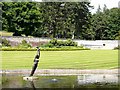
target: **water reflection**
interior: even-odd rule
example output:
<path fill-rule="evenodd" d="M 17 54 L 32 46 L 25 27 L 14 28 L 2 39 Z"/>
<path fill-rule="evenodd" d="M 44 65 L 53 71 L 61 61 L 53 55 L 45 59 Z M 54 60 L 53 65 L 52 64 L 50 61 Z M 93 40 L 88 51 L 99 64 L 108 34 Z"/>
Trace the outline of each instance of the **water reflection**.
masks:
<path fill-rule="evenodd" d="M 34 83 L 34 81 L 29 81 L 31 85 L 33 90 L 36 90 Z"/>
<path fill-rule="evenodd" d="M 36 88 L 80 88 L 85 86 L 86 87 L 95 87 L 97 86 L 104 87 L 104 85 L 107 87 L 117 87 L 118 83 L 118 75 L 113 74 L 109 75 L 105 74 L 107 75 L 100 74 L 102 75 L 94 74 L 84 74 L 76 76 L 38 76 L 39 79 L 38 80 L 28 81 L 23 80 L 23 76 L 21 75 L 16 75 L 4 74 L 2 77 L 2 88 L 33 88 L 33 90 L 36 90 Z"/>
<path fill-rule="evenodd" d="M 86 84 L 84 85 L 89 84 L 97 84 L 97 83 L 101 84 L 99 83 L 104 84 L 109 84 L 107 83 L 112 84 L 117 84 L 118 82 L 118 76 L 114 74 L 111 75 L 107 74 L 103 74 L 105 75 L 101 74 L 97 75 L 91 74 L 92 75 L 88 74 L 90 75 L 81 75 L 77 76 L 77 80 L 79 85 L 83 85 Z"/>

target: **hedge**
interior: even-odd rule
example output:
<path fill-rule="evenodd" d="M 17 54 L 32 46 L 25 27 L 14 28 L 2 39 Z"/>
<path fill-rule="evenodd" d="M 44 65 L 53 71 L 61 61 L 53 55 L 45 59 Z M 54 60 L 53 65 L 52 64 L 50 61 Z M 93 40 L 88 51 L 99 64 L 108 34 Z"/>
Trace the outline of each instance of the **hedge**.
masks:
<path fill-rule="evenodd" d="M 58 40 L 54 38 L 55 39 L 50 40 L 47 44 L 42 45 L 41 47 L 47 47 L 52 48 L 57 47 L 70 46 L 75 46 L 73 47 L 77 46 L 77 43 L 70 39 L 66 40 L 67 41 Z"/>
<path fill-rule="evenodd" d="M 41 48 L 41 51 L 69 51 L 82 50 L 91 50 L 87 48 Z M 5 51 L 36 51 L 38 49 L 32 48 L 3 48 L 0 50 Z"/>

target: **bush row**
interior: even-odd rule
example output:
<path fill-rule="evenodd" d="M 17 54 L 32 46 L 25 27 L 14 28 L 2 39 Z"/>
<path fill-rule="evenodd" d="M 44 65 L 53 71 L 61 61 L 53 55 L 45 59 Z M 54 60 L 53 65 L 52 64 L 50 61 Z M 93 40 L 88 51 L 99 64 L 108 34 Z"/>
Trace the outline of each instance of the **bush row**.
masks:
<path fill-rule="evenodd" d="M 41 51 L 69 51 L 82 50 L 91 50 L 87 48 L 41 48 Z M 36 49 L 34 48 L 3 48 L 0 50 L 5 51 L 36 51 Z"/>
<path fill-rule="evenodd" d="M 52 39 L 52 40 L 47 43 L 47 44 L 41 46 L 43 47 L 47 47 L 51 48 L 55 47 L 60 48 L 64 46 L 77 46 L 77 43 L 70 39 L 69 39 L 65 41 L 54 39 Z"/>
<path fill-rule="evenodd" d="M 70 39 L 69 39 L 65 41 L 54 39 L 51 40 L 47 43 L 40 46 L 43 47 L 55 48 L 54 47 L 60 48 L 64 46 L 77 46 L 77 43 Z M 32 47 L 29 43 L 28 44 L 26 40 L 23 40 L 21 43 L 14 47 L 19 48 L 32 48 Z M 9 41 L 5 39 L 1 39 L 2 43 L 2 46 L 10 47 L 11 46 Z"/>

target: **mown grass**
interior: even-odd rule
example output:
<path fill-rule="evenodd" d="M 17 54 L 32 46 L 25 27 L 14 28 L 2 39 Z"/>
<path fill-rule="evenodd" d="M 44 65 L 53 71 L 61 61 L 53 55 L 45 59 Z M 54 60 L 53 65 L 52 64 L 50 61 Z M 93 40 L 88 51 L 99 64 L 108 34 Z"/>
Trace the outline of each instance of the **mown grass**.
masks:
<path fill-rule="evenodd" d="M 83 50 L 79 51 L 41 51 L 41 56 L 39 64 L 38 69 L 110 69 L 117 68 L 118 66 L 118 50 L 84 50 L 86 51 Z M 2 51 L 2 69 L 6 70 L 9 69 L 31 69 L 33 64 L 33 60 L 36 53 L 36 51 Z"/>
<path fill-rule="evenodd" d="M 14 34 L 12 32 L 0 31 L 0 36 L 12 36 Z"/>

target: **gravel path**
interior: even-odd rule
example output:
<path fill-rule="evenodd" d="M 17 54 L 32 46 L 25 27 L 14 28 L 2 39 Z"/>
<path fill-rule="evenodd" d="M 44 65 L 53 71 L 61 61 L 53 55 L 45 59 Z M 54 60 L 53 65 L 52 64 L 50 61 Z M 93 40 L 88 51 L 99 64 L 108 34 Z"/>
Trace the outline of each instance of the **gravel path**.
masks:
<path fill-rule="evenodd" d="M 118 69 L 95 69 L 85 70 L 87 69 L 83 70 L 69 69 L 37 69 L 35 73 L 35 75 L 72 75 L 87 74 L 118 74 Z M 18 69 L 20 70 L 4 70 L 0 71 L 0 74 L 4 73 L 9 74 L 15 74 L 13 73 L 20 74 L 24 74 L 22 75 L 26 74 L 30 74 L 31 70 L 27 69 L 20 69 L 22 70 Z"/>

